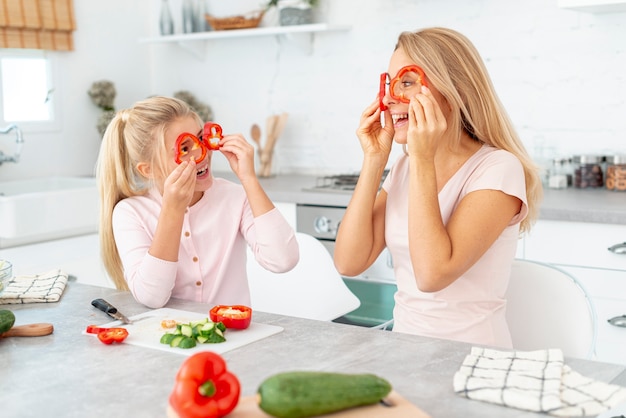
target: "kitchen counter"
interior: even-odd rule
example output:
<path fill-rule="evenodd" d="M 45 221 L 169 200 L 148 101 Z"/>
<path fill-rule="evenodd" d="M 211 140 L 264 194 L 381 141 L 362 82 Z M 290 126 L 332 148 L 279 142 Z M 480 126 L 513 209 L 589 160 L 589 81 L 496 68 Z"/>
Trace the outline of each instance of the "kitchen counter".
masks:
<path fill-rule="evenodd" d="M 546 189 L 540 211 L 540 219 L 547 220 L 617 224 L 626 224 L 626 193 L 608 191 L 604 189 Z M 315 187 L 317 176 L 295 175 L 290 174 L 261 179 L 262 184 L 271 199 L 276 202 L 345 207 L 349 202 L 351 196 L 350 192 L 341 192 L 331 191 L 322 193 L 306 191 L 303 189 Z M 237 181 L 233 173 L 223 172 L 216 172 L 214 177 L 221 177 Z"/>
<path fill-rule="evenodd" d="M 141 418 L 164 417 L 169 394 L 173 386 L 175 374 L 186 356 L 127 344 L 107 346 L 81 332 L 90 324 L 102 324 L 112 321 L 90 305 L 91 300 L 98 297 L 105 298 L 129 317 L 149 310 L 134 301 L 129 292 L 70 282 L 60 302 L 48 304 L 0 305 L 0 309 L 11 309 L 16 315 L 16 325 L 38 322 L 52 322 L 56 328 L 52 335 L 41 337 L 0 339 L 0 401 L 3 417 L 81 417 L 101 415 Z M 268 376 L 283 371 L 301 369 L 356 373 L 363 372 L 375 373 L 389 380 L 396 391 L 433 417 L 447 416 L 517 418 L 546 416 L 468 400 L 453 393 L 452 378 L 472 346 L 467 344 L 326 322 L 308 320 L 256 312 L 253 321 L 283 327 L 282 332 L 223 354 L 230 368 L 241 380 L 243 397 L 254 394 L 259 384 Z M 566 363 L 583 375 L 607 382 L 626 385 L 626 370 L 623 366 L 568 358 Z M 172 299 L 169 308 L 205 313 L 209 308 L 204 304 Z"/>

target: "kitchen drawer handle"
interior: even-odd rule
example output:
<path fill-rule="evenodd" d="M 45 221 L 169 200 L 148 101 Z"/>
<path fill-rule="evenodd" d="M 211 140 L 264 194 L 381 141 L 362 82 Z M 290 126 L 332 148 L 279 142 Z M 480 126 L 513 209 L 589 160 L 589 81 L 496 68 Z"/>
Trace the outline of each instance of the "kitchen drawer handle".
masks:
<path fill-rule="evenodd" d="M 620 327 L 626 328 L 626 315 L 620 315 L 622 316 L 617 316 L 609 319 L 606 321 L 610 323 L 610 324 L 615 326 Z"/>
<path fill-rule="evenodd" d="M 608 250 L 616 254 L 626 254 L 626 242 L 622 242 L 624 243 L 620 243 L 613 245 L 608 248 Z"/>

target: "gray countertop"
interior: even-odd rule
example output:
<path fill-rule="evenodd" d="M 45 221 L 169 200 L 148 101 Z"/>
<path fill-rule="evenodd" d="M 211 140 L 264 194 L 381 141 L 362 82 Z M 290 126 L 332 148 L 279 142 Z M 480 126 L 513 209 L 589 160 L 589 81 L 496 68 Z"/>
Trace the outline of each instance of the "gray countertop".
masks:
<path fill-rule="evenodd" d="M 98 297 L 104 298 L 130 317 L 149 310 L 135 302 L 128 292 L 70 282 L 60 302 L 47 304 L 0 305 L 0 309 L 11 309 L 16 314 L 16 325 L 39 322 L 52 322 L 56 328 L 52 335 L 41 337 L 0 339 L 0 403 L 3 417 L 84 417 L 100 415 L 141 418 L 163 417 L 176 373 L 186 356 L 128 344 L 107 346 L 92 337 L 81 334 L 87 325 L 108 323 L 109 319 L 90 305 L 91 300 Z M 452 393 L 452 378 L 471 348 L 469 344 L 318 321 L 255 312 L 253 321 L 284 327 L 282 332 L 223 354 L 230 369 L 240 378 L 243 396 L 254 394 L 259 384 L 269 375 L 288 370 L 319 370 L 354 373 L 365 372 L 378 374 L 391 382 L 396 391 L 433 417 L 542 417 L 546 416 L 465 399 Z M 568 358 L 566 363 L 583 375 L 607 382 L 626 385 L 626 372 L 623 366 Z M 205 304 L 172 300 L 167 307 L 201 313 L 206 313 L 209 307 Z"/>
<path fill-rule="evenodd" d="M 608 191 L 604 189 L 546 189 L 540 211 L 540 219 L 614 224 L 626 224 L 626 193 Z M 276 202 L 286 202 L 302 204 L 345 207 L 349 202 L 351 196 L 350 192 L 326 192 L 322 193 L 305 191 L 306 188 L 310 188 L 316 185 L 316 177 L 311 175 L 288 174 L 261 179 L 261 183 L 272 200 Z M 218 172 L 214 175 L 236 181 L 234 174 L 225 172 Z"/>

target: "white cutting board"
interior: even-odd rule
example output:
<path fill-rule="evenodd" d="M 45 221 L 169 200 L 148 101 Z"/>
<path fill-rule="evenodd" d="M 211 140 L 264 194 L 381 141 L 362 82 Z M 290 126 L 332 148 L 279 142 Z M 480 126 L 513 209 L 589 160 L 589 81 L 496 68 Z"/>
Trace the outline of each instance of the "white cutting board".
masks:
<path fill-rule="evenodd" d="M 135 323 L 130 324 L 122 324 L 119 320 L 102 325 L 102 327 L 124 327 L 130 333 L 123 343 L 185 355 L 190 355 L 202 351 L 212 351 L 218 353 L 223 353 L 243 346 L 283 331 L 282 327 L 266 324 L 257 323 L 253 321 L 247 329 L 239 330 L 227 329 L 224 334 L 226 341 L 221 343 L 205 344 L 197 344 L 194 348 L 184 349 L 160 343 L 160 338 L 164 333 L 173 331 L 173 328 L 167 329 L 161 327 L 161 322 L 166 319 L 174 320 L 180 323 L 185 323 L 206 318 L 209 315 L 199 313 L 166 308 L 161 308 L 130 317 Z M 94 334 L 88 334 L 83 330 L 83 334 L 98 337 Z"/>

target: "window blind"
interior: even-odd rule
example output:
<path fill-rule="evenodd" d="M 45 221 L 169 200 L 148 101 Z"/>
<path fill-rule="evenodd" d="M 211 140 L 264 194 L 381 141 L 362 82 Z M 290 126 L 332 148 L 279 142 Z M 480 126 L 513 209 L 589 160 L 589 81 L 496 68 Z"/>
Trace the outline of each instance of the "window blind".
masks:
<path fill-rule="evenodd" d="M 0 48 L 42 49 L 46 50 L 69 51 L 73 50 L 73 39 L 72 35 L 75 28 L 75 23 L 72 0 L 0 0 Z"/>

